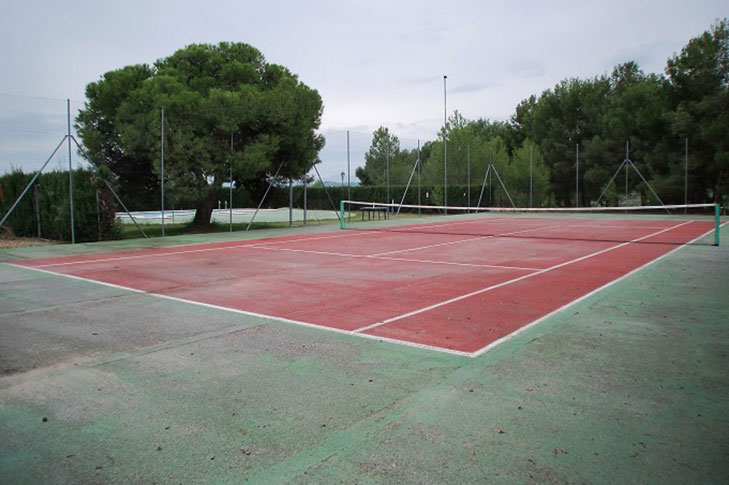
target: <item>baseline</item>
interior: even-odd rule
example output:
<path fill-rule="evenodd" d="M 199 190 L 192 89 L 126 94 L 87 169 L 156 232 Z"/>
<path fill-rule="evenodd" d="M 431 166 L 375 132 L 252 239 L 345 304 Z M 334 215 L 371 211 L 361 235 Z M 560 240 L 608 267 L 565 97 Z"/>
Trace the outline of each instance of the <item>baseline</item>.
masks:
<path fill-rule="evenodd" d="M 420 349 L 434 351 L 458 356 L 474 358 L 473 353 L 451 349 L 388 337 L 364 334 L 355 331 L 311 323 L 293 319 L 211 304 L 143 290 L 63 273 L 59 273 L 37 267 L 19 265 L 12 263 L 1 263 L 12 267 L 39 272 L 55 276 L 59 276 L 89 283 L 97 284 L 162 299 L 223 311 L 299 326 L 323 330 L 345 335 L 407 346 Z"/>

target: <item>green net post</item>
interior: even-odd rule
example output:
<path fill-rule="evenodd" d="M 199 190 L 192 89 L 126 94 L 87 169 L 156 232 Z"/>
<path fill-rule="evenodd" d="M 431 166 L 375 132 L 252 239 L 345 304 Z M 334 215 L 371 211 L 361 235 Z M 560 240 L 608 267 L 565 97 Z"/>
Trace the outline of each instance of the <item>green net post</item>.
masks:
<path fill-rule="evenodd" d="M 716 203 L 718 204 L 715 204 L 715 246 L 719 247 L 720 239 L 720 204 Z"/>
<path fill-rule="evenodd" d="M 339 214 L 340 218 L 340 229 L 344 229 L 344 199 L 340 200 L 340 212 Z"/>

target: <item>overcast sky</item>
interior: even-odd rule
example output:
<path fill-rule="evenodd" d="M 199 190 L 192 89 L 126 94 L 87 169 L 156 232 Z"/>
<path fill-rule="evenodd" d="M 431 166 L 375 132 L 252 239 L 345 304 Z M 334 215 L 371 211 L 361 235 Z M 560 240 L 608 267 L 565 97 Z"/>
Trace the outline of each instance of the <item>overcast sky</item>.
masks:
<path fill-rule="evenodd" d="M 0 173 L 15 165 L 29 171 L 39 168 L 65 134 L 65 98 L 71 98 L 73 110 L 82 107 L 85 86 L 107 72 L 129 64 L 151 63 L 190 43 L 245 42 L 261 50 L 269 62 L 285 65 L 322 96 L 324 104 L 321 130 L 328 139 L 320 170 L 326 179 L 335 179 L 346 166 L 346 129 L 352 132 L 352 169 L 361 164 L 373 130 L 383 124 L 400 137 L 403 147 L 414 147 L 417 140 L 433 140 L 444 119 L 443 75 L 447 75 L 447 108 L 450 115 L 456 109 L 469 119 L 507 120 L 521 100 L 550 88 L 564 78 L 591 77 L 610 72 L 615 65 L 634 60 L 647 72 L 663 72 L 667 59 L 719 19 L 729 15 L 726 0 L 598 1 L 509 1 L 465 0 L 408 2 L 395 0 L 245 1 L 154 1 L 127 0 L 122 2 L 26 0 L 4 2 L 0 10 Z"/>

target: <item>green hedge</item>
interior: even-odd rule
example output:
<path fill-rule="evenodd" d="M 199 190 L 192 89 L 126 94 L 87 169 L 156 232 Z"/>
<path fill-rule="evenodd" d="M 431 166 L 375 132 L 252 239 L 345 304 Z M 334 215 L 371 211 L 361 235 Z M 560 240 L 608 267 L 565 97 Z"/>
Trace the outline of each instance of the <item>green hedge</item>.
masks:
<path fill-rule="evenodd" d="M 332 203 L 338 210 L 340 199 L 347 199 L 347 187 L 336 186 L 316 187 L 307 186 L 307 208 L 312 209 L 327 210 L 332 209 Z M 387 186 L 352 186 L 349 191 L 352 200 L 387 203 Z M 273 186 L 269 192 L 263 205 L 264 208 L 272 208 L 289 207 L 289 186 Z M 233 193 L 233 207 L 256 207 L 260 201 L 259 195 L 254 195 L 244 188 L 234 188 Z M 421 185 L 420 205 L 443 205 L 442 187 L 438 186 L 433 187 Z M 468 187 L 464 185 L 453 185 L 448 187 L 448 206 L 468 206 Z M 481 204 L 482 208 L 490 204 L 497 206 L 509 206 L 510 202 L 501 188 L 494 187 L 491 200 L 489 199 L 488 188 L 484 191 Z M 191 199 L 166 197 L 166 209 L 190 209 L 195 207 L 195 201 Z M 304 187 L 296 184 L 293 188 L 293 207 L 303 208 Z M 390 200 L 399 204 L 407 186 L 401 185 L 390 186 Z M 411 186 L 404 200 L 404 204 L 418 204 L 418 186 Z M 481 185 L 470 185 L 470 198 L 471 206 L 476 206 L 481 190 Z M 225 208 L 229 197 L 228 190 L 224 188 L 220 195 L 220 205 Z M 145 209 L 148 210 L 159 210 L 158 203 Z"/>
<path fill-rule="evenodd" d="M 327 196 L 327 192 L 338 209 L 340 199 L 347 198 L 347 188 L 330 186 L 325 188 L 321 187 L 307 187 L 307 207 L 311 209 L 319 209 L 326 210 L 332 208 L 332 203 Z M 356 186 L 350 188 L 351 200 L 375 202 L 387 203 L 387 186 Z M 443 194 L 442 187 L 438 186 L 433 187 L 422 185 L 420 192 L 420 204 L 427 205 L 443 205 Z M 468 185 L 454 185 L 448 187 L 448 206 L 468 206 Z M 265 202 L 264 207 L 287 207 L 289 202 L 288 187 L 273 187 Z M 487 187 L 482 196 L 481 207 L 488 206 L 491 199 L 492 205 L 501 206 L 507 206 L 511 204 L 502 190 L 494 188 L 492 192 L 492 198 L 490 199 Z M 406 188 L 404 185 L 390 186 L 390 202 L 400 203 Z M 303 207 L 303 186 L 293 186 L 293 201 L 295 207 Z M 411 186 L 408 191 L 403 204 L 418 204 L 418 190 L 417 186 Z M 481 189 L 481 185 L 470 185 L 470 203 L 472 207 L 477 205 Z M 234 207 L 243 207 L 246 205 L 237 205 L 237 194 L 234 190 Z M 256 201 L 253 206 L 257 205 Z"/>
<path fill-rule="evenodd" d="M 68 172 L 48 172 L 40 175 L 36 183 L 37 189 L 32 186 L 5 224 L 18 236 L 34 237 L 38 235 L 38 221 L 35 205 L 37 200 L 40 218 L 41 238 L 66 241 L 71 241 L 68 193 L 69 189 Z M 94 181 L 94 171 L 89 169 L 78 169 L 73 172 L 75 235 L 77 242 L 116 238 L 120 233 L 113 216 L 117 205 L 106 188 L 99 190 L 101 205 L 99 214 Z M 330 210 L 334 207 L 338 209 L 340 200 L 347 197 L 348 188 L 339 186 L 308 186 L 307 191 L 307 208 L 314 210 Z M 15 171 L 0 177 L 0 211 L 3 217 L 34 175 Z M 388 190 L 386 186 L 354 186 L 349 189 L 351 199 L 361 201 L 386 202 Z M 289 186 L 273 186 L 270 191 L 263 206 L 267 208 L 287 207 L 289 203 Z M 259 196 L 244 188 L 236 188 L 233 192 L 233 207 L 256 207 L 259 202 Z M 442 187 L 421 185 L 420 203 L 426 205 L 443 205 Z M 143 199 L 123 200 L 131 210 L 159 210 L 158 194 L 146 194 Z M 466 206 L 468 202 L 468 187 L 464 185 L 448 186 L 448 206 Z M 166 197 L 166 209 L 194 209 L 196 201 L 184 195 L 169 193 Z M 481 207 L 491 204 L 499 206 L 510 205 L 502 190 L 495 188 L 490 200 L 488 190 L 484 192 Z M 304 203 L 304 186 L 298 185 L 293 187 L 293 207 L 303 208 Z M 403 184 L 389 187 L 390 200 L 399 203 L 406 188 Z M 404 200 L 404 204 L 418 204 L 418 186 L 411 186 Z M 471 206 L 477 205 L 481 187 L 473 184 L 470 188 Z M 227 189 L 222 189 L 220 197 L 220 205 L 225 207 L 229 195 Z M 99 217 L 103 223 L 99 230 Z"/>
<path fill-rule="evenodd" d="M 335 186 L 307 186 L 307 207 L 311 209 L 328 210 L 334 205 L 338 209 L 340 200 L 347 197 L 347 187 Z M 118 192 L 127 207 L 133 211 L 153 211 L 160 210 L 160 198 L 159 190 L 134 198 L 120 188 Z M 374 202 L 387 202 L 387 186 L 352 186 L 349 191 L 352 200 Z M 187 193 L 168 190 L 165 195 L 165 209 L 195 209 L 197 201 Z M 257 207 L 262 193 L 261 190 L 255 191 L 241 187 L 233 189 L 233 207 Z M 267 208 L 289 207 L 289 186 L 272 186 L 262 207 Z M 424 205 L 443 205 L 442 187 L 422 184 L 420 202 Z M 448 206 L 466 206 L 468 202 L 467 185 L 450 185 L 448 189 Z M 511 204 L 501 188 L 493 187 L 491 203 L 497 206 L 507 206 Z M 293 188 L 293 207 L 303 208 L 304 200 L 304 187 L 296 184 Z M 390 200 L 400 204 L 406 185 L 392 185 L 390 189 Z M 411 185 L 404 201 L 405 204 L 418 204 L 418 190 L 416 185 Z M 476 206 L 481 189 L 481 185 L 470 185 L 471 206 Z M 226 207 L 229 200 L 229 191 L 224 187 L 219 194 L 220 207 Z M 481 206 L 489 205 L 488 188 L 483 195 Z"/>
<path fill-rule="evenodd" d="M 35 184 L 37 188 L 31 187 L 5 223 L 17 236 L 33 237 L 38 236 L 38 226 L 40 221 L 41 237 L 54 240 L 71 241 L 71 236 L 69 195 L 69 172 L 50 172 L 41 174 Z M 94 170 L 78 169 L 73 172 L 75 238 L 77 242 L 94 241 L 99 240 L 99 215 L 97 211 L 96 190 L 93 181 Z M 34 176 L 26 173 L 15 171 L 0 177 L 0 213 L 4 216 Z M 115 237 L 108 229 L 100 231 L 105 238 Z M 39 206 L 36 212 L 36 200 Z M 102 193 L 102 200 L 107 195 Z"/>

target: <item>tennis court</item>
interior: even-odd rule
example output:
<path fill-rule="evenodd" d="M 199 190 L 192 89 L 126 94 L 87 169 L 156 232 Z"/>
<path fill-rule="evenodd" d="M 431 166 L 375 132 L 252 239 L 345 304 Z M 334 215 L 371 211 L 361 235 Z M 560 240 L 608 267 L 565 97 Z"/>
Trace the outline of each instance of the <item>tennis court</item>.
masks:
<path fill-rule="evenodd" d="M 448 218 L 415 219 L 404 225 L 381 225 L 372 230 L 343 231 L 243 241 L 22 261 L 19 266 L 148 293 L 153 295 L 308 326 L 473 357 L 560 310 L 689 243 L 712 237 L 717 225 L 709 218 L 633 218 L 627 215 L 608 218 L 574 217 L 541 217 L 464 214 Z"/>
<path fill-rule="evenodd" d="M 285 483 L 508 483 L 723 482 L 725 475 L 727 376 L 727 245 L 715 247 L 710 218 L 688 216 L 573 215 L 561 218 L 536 214 L 407 215 L 363 223 L 355 210 L 342 231 L 322 226 L 0 250 L 0 435 L 0 481 L 9 483 L 218 482 Z"/>

